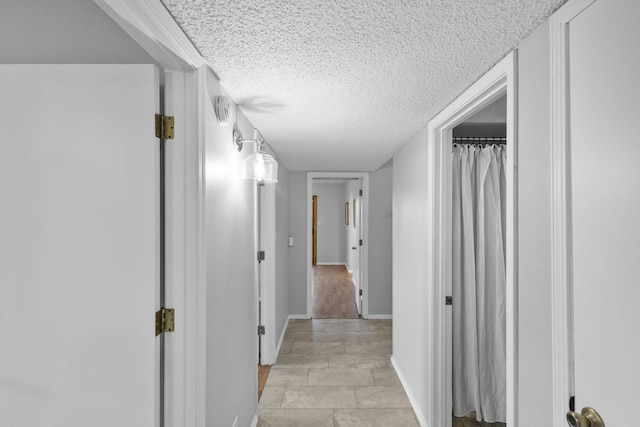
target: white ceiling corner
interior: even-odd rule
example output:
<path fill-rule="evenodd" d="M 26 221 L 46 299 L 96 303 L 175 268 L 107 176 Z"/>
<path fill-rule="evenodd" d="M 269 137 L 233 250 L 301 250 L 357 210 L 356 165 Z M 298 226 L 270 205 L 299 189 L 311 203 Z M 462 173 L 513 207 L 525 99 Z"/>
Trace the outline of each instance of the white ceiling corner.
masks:
<path fill-rule="evenodd" d="M 168 10 L 223 82 L 224 86 L 289 170 L 338 171 L 373 171 L 386 162 L 394 152 L 430 119 L 501 59 L 566 0 L 426 0 L 420 1 L 348 0 L 162 0 Z"/>

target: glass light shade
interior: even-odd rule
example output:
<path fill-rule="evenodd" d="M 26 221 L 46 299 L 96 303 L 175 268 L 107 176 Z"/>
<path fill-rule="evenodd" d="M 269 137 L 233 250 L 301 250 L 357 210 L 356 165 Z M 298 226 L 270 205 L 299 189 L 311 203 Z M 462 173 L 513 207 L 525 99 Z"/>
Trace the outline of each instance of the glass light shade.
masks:
<path fill-rule="evenodd" d="M 254 180 L 259 182 L 272 183 L 278 183 L 278 165 L 275 159 L 270 155 L 263 152 L 256 152 L 246 157 L 242 163 L 242 175 L 244 179 Z"/>

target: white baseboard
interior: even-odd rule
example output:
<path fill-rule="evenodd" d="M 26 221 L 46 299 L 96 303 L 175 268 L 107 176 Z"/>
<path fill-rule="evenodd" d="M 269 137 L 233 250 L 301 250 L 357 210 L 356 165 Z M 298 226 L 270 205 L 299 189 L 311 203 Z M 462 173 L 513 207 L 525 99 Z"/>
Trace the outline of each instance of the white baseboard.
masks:
<path fill-rule="evenodd" d="M 387 320 L 391 319 L 393 318 L 392 314 L 368 314 L 367 319 Z"/>
<path fill-rule="evenodd" d="M 259 415 L 255 414 L 253 420 L 251 424 L 251 427 L 257 427 L 258 423 L 258 416 Z"/>
<path fill-rule="evenodd" d="M 288 316 L 288 320 L 307 320 L 311 318 L 305 314 L 291 314 Z"/>
<path fill-rule="evenodd" d="M 291 318 L 291 316 L 289 316 L 286 323 L 285 324 L 280 337 L 277 344 L 276 349 L 276 354 L 275 352 L 276 359 L 274 360 L 277 360 L 277 357 L 279 354 L 280 349 L 285 335 L 288 327 L 289 321 Z"/>
<path fill-rule="evenodd" d="M 321 266 L 344 266 L 348 273 L 353 274 L 353 272 L 345 262 L 334 262 L 336 263 L 330 262 L 317 262 L 316 265 Z"/>
<path fill-rule="evenodd" d="M 419 423 L 421 427 L 429 427 L 425 416 L 419 409 L 418 402 L 408 385 L 406 378 L 400 369 L 393 354 L 390 359 L 390 360 L 395 371 L 403 387 L 412 406 L 414 412 Z"/>

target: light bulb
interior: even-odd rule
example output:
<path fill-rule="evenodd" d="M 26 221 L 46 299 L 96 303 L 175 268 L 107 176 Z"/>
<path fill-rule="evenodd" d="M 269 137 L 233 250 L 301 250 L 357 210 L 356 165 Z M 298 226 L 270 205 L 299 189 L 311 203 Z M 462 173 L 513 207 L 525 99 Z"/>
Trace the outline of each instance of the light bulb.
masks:
<path fill-rule="evenodd" d="M 255 170 L 255 179 L 258 181 L 263 181 L 265 177 L 266 173 L 265 166 L 265 161 L 262 154 L 261 153 L 257 153 L 256 159 Z"/>

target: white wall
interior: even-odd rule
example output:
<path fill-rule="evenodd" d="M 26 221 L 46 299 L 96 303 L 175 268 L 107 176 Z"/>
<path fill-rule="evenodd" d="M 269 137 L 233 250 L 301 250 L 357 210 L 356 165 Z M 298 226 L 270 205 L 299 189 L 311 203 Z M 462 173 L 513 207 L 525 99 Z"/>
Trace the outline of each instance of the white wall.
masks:
<path fill-rule="evenodd" d="M 398 150 L 393 157 L 393 205 L 393 237 L 392 275 L 393 279 L 393 362 L 400 376 L 404 378 L 404 383 L 419 418 L 430 412 L 430 403 L 433 397 L 429 395 L 427 385 L 434 380 L 428 376 L 427 368 L 432 362 L 432 353 L 427 346 L 428 314 L 425 308 L 430 305 L 429 297 L 430 293 L 426 287 L 427 279 L 428 240 L 431 236 L 427 235 L 428 210 L 427 197 L 428 180 L 427 131 L 425 127 L 412 137 L 410 141 Z"/>
<path fill-rule="evenodd" d="M 485 107 L 474 115 L 465 120 L 465 123 L 506 123 L 506 117 L 507 101 L 506 94 Z"/>
<path fill-rule="evenodd" d="M 552 176 L 550 134 L 550 25 L 546 22 L 519 45 L 518 53 L 518 118 L 518 290 L 518 346 L 519 360 L 518 379 L 519 389 L 518 396 L 519 414 L 517 425 L 522 427 L 546 425 L 552 425 L 552 360 L 551 347 L 552 341 L 551 318 L 552 309 L 551 292 L 552 231 L 551 226 L 551 180 Z M 529 415 L 536 412 L 535 420 Z"/>
<path fill-rule="evenodd" d="M 218 126 L 211 102 L 205 104 L 206 114 L 206 144 L 205 148 L 206 166 L 205 244 L 206 258 L 206 424 L 213 426 L 232 426 L 237 415 L 241 426 L 250 426 L 257 409 L 257 367 L 258 353 L 256 329 L 257 325 L 257 305 L 255 243 L 255 183 L 240 179 L 241 160 L 253 151 L 246 148 L 239 154 L 232 146 L 232 126 Z M 220 84 L 210 71 L 207 80 L 207 88 L 210 98 L 223 93 Z M 245 135 L 252 135 L 254 127 L 240 114 L 237 125 Z"/>
<path fill-rule="evenodd" d="M 317 263 L 322 264 L 342 264 L 346 263 L 346 238 L 347 230 L 344 219 L 344 206 L 345 184 L 329 183 L 325 183 L 320 180 L 314 180 L 312 189 L 313 195 L 318 195 L 317 231 Z"/>
<path fill-rule="evenodd" d="M 62 64 L 103 63 L 154 63 L 155 61 L 136 43 L 108 16 L 93 1 L 81 0 L 2 0 L 0 7 L 0 63 Z"/>
<path fill-rule="evenodd" d="M 289 177 L 289 232 L 294 240 L 294 246 L 289 248 L 289 271 L 288 275 L 289 283 L 289 291 L 288 295 L 289 303 L 289 314 L 294 315 L 306 315 L 307 309 L 307 257 L 307 221 L 306 210 L 307 204 L 311 203 L 311 199 L 307 200 L 307 172 L 290 172 Z"/>
<path fill-rule="evenodd" d="M 369 316 L 384 315 L 392 315 L 392 209 L 393 177 L 393 160 L 391 160 L 370 174 L 369 193 L 369 241 L 368 308 Z"/>

